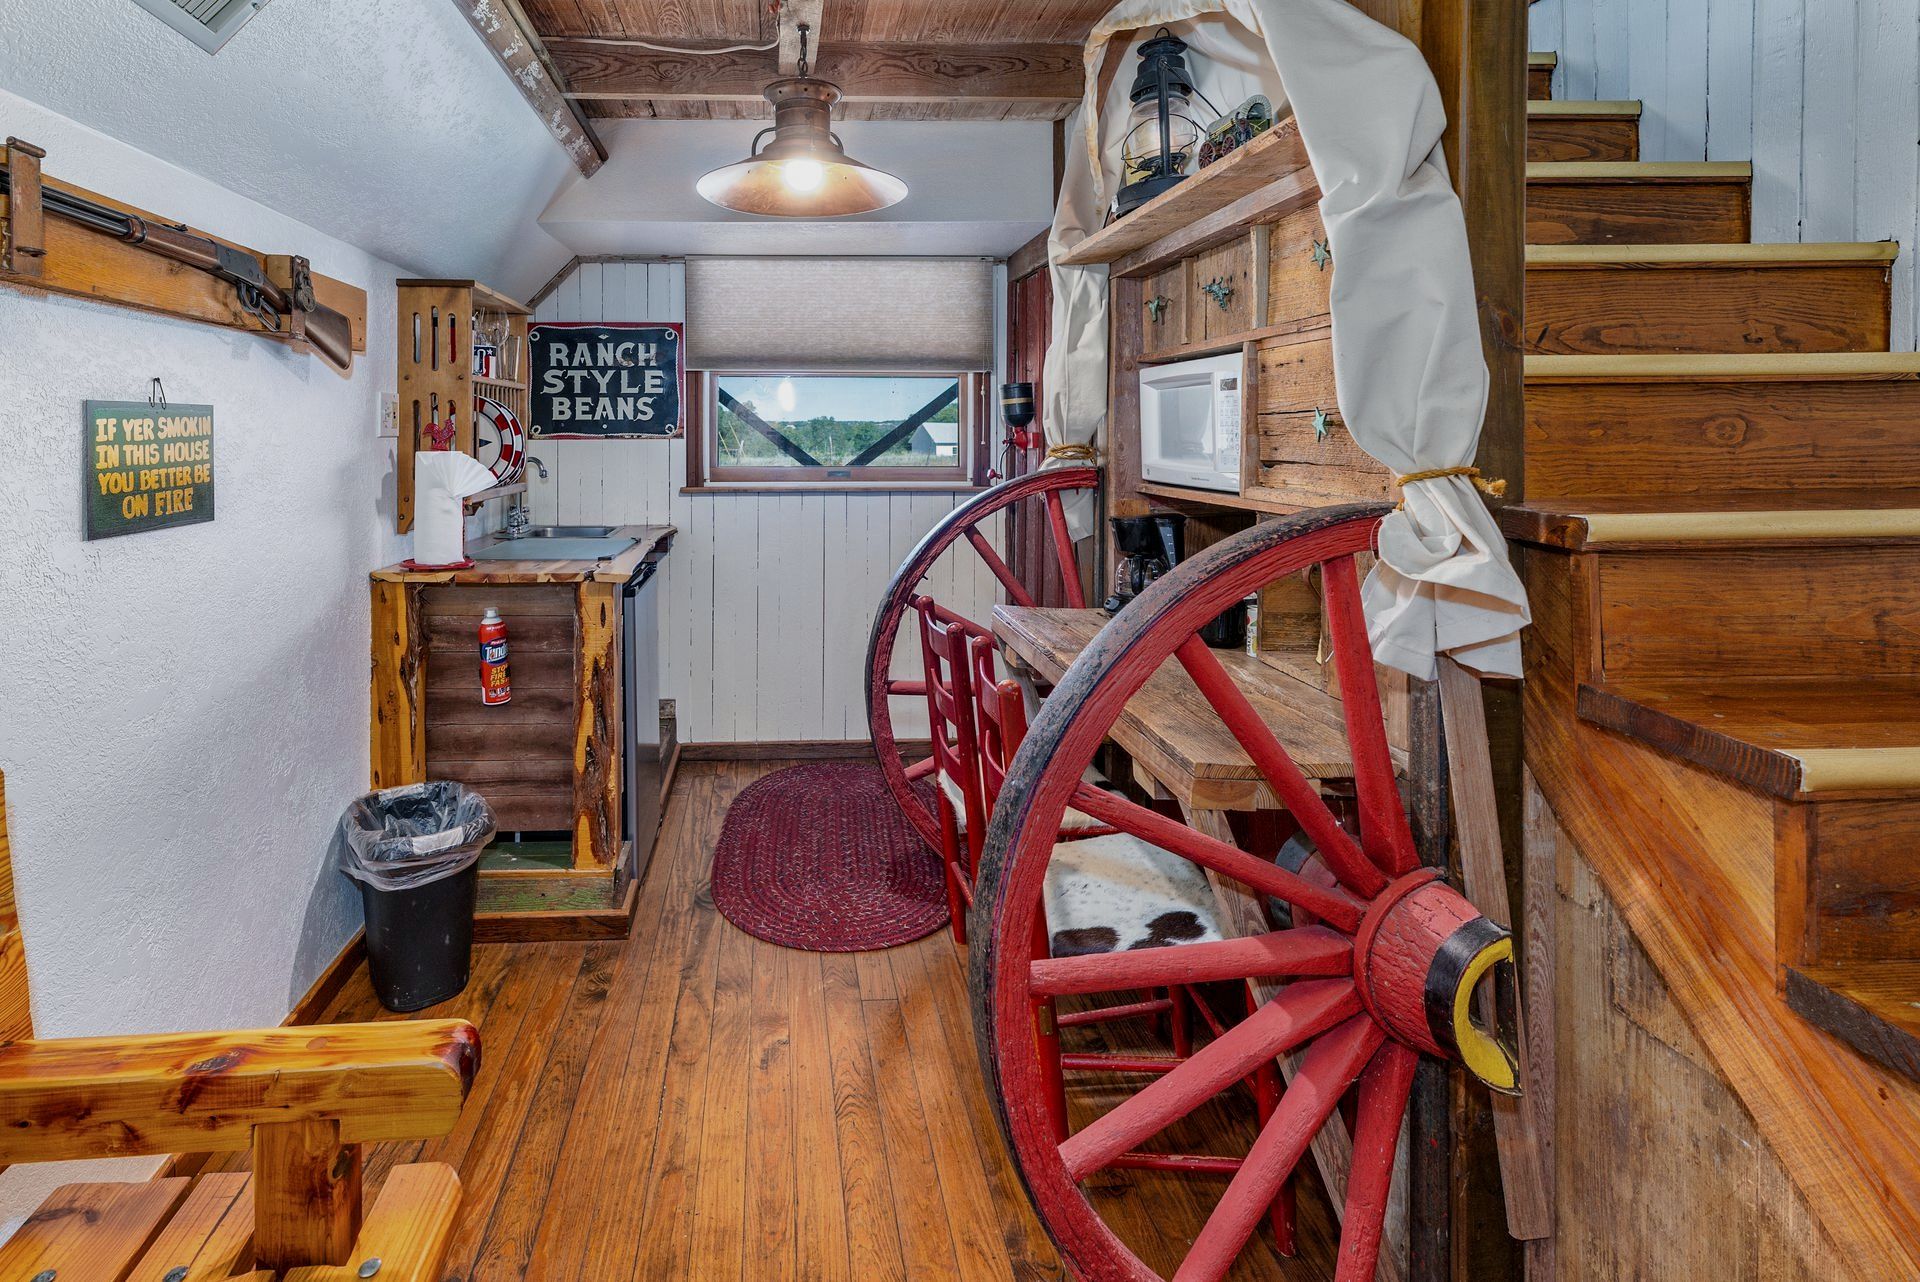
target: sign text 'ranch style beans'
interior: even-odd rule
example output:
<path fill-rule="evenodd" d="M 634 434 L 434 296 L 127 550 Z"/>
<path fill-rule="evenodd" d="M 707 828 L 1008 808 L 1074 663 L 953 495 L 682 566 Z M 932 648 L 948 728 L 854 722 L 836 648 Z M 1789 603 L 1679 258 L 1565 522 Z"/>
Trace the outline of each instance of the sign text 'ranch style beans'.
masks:
<path fill-rule="evenodd" d="M 82 478 L 85 539 L 94 540 L 214 520 L 213 407 L 209 405 L 152 405 L 145 402 L 86 401 L 85 405 Z"/>
<path fill-rule="evenodd" d="M 537 437 L 669 437 L 683 429 L 683 329 L 679 323 L 616 324 L 591 322 L 539 323 L 530 327 L 532 434 Z"/>

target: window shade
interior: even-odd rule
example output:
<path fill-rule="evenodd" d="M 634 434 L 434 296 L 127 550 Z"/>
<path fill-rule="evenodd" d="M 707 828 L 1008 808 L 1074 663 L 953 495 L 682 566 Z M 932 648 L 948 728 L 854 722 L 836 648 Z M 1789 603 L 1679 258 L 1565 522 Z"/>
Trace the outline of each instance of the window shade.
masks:
<path fill-rule="evenodd" d="M 843 370 L 960 372 L 991 369 L 994 351 L 993 263 L 984 260 L 889 258 L 714 258 L 691 258 L 686 265 L 687 357 L 691 368 L 787 371 Z"/>

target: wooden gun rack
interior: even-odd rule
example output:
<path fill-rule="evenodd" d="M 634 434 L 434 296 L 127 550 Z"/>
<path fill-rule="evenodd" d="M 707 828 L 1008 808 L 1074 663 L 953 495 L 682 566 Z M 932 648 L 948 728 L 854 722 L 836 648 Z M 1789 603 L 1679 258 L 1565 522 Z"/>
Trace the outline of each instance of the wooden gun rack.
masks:
<path fill-rule="evenodd" d="M 303 348 L 296 326 L 278 334 L 264 329 L 241 306 L 233 288 L 211 276 L 61 218 L 46 219 L 40 200 L 41 190 L 50 186 L 159 224 L 174 225 L 162 216 L 41 174 L 42 148 L 8 137 L 3 157 L 10 175 L 11 195 L 0 195 L 0 283 L 27 290 L 59 293 L 229 328 Z M 362 288 L 313 273 L 316 301 L 350 318 L 353 352 L 365 352 L 367 296 Z M 277 282 L 289 279 L 290 257 L 269 255 L 190 227 L 193 232 L 257 256 Z"/>

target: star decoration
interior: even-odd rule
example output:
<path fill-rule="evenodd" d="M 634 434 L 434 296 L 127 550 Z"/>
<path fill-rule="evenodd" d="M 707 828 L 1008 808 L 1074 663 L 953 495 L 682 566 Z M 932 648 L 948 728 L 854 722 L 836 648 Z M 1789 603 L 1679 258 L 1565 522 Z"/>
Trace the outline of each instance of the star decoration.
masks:
<path fill-rule="evenodd" d="M 1314 412 L 1313 423 L 1316 440 L 1323 441 L 1328 437 L 1331 425 L 1331 419 L 1328 413 L 1322 408 L 1316 407 Z"/>
<path fill-rule="evenodd" d="M 1315 239 L 1312 244 L 1311 257 L 1317 269 L 1324 271 L 1332 259 L 1329 241 Z"/>

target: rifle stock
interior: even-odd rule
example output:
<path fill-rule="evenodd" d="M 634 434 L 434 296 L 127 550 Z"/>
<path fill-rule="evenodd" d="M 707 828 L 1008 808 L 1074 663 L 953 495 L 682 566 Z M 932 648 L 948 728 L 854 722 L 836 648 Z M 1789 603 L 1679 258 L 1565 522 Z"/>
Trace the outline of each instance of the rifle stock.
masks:
<path fill-rule="evenodd" d="M 348 317 L 339 312 L 321 305 L 306 314 L 305 335 L 308 342 L 327 362 L 343 373 L 350 373 L 352 361 L 351 325 Z"/>

